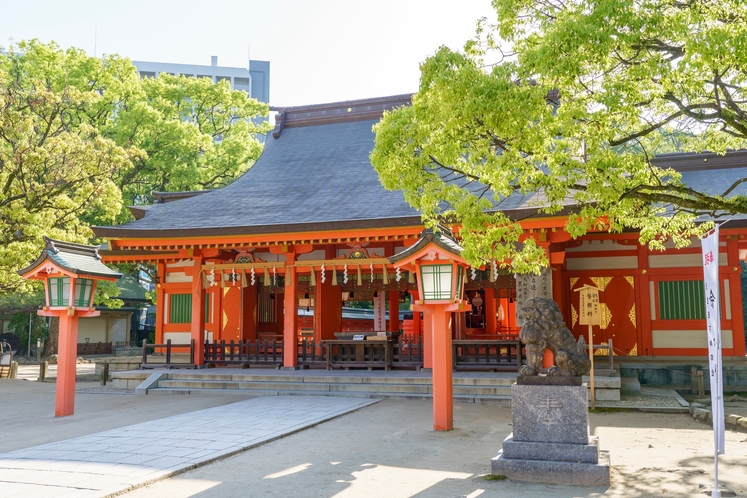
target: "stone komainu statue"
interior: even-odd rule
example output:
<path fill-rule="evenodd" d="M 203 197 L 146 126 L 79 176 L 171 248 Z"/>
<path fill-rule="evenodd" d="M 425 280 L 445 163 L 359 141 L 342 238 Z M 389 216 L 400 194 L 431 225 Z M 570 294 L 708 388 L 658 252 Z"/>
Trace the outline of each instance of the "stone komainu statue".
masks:
<path fill-rule="evenodd" d="M 582 336 L 577 343 L 566 326 L 558 306 L 553 300 L 545 298 L 534 298 L 526 301 L 518 316 L 524 320 L 520 333 L 520 341 L 526 345 L 526 364 L 519 369 L 519 375 L 532 376 L 537 375 L 541 367 L 545 349 L 549 349 L 554 353 L 556 366 L 551 367 L 547 375 L 556 376 L 560 375 L 579 376 L 587 374 L 591 367 L 591 362 L 585 351 L 586 346 Z"/>

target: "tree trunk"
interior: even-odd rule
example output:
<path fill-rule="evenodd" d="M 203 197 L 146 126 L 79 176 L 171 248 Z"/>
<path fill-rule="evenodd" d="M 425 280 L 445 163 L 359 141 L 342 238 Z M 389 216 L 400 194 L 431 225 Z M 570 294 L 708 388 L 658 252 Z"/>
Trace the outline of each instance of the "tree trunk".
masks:
<path fill-rule="evenodd" d="M 50 321 L 49 332 L 48 338 L 44 345 L 43 356 L 45 358 L 57 353 L 58 348 L 59 326 L 59 317 L 52 317 Z"/>

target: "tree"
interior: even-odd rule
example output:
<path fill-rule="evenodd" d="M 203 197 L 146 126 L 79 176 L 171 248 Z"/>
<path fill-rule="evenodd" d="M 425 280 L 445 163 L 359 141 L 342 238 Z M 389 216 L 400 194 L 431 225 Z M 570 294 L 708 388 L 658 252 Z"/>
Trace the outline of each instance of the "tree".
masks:
<path fill-rule="evenodd" d="M 130 60 L 116 55 L 106 55 L 100 58 L 90 57 L 78 49 L 61 50 L 55 43 L 45 44 L 32 40 L 20 43 L 9 51 L 9 59 L 22 68 L 25 74 L 43 77 L 56 92 L 71 88 L 92 97 L 71 116 L 75 125 L 88 124 L 126 150 L 130 160 L 124 167 L 118 169 L 113 179 L 122 192 L 126 205 L 151 203 L 151 191 L 174 191 L 209 189 L 225 186 L 246 171 L 261 152 L 261 145 L 254 136 L 269 131 L 269 124 L 256 119 L 268 114 L 268 106 L 248 97 L 245 92 L 232 90 L 226 80 L 214 84 L 211 79 L 161 74 L 156 78 L 141 78 Z M 120 220 L 128 218 L 128 212 L 123 209 Z"/>
<path fill-rule="evenodd" d="M 96 243 L 88 226 L 110 224 L 132 219 L 126 205 L 150 203 L 152 190 L 166 191 L 207 189 L 225 186 L 248 169 L 262 150 L 254 135 L 268 131 L 269 125 L 256 120 L 269 112 L 266 105 L 249 98 L 245 92 L 231 90 L 227 82 L 163 75 L 155 79 L 141 79 L 130 61 L 117 55 L 94 58 L 77 49 L 62 50 L 58 45 L 31 40 L 0 50 L 0 299 L 0 307 L 11 307 L 20 302 L 37 306 L 43 302 L 39 282 L 24 282 L 15 272 L 29 264 L 43 248 L 43 236 L 74 242 Z M 96 305 L 121 306 L 116 285 L 102 282 L 97 291 Z M 58 324 L 53 320 L 44 354 L 55 353 Z M 34 300 L 22 297 L 36 292 Z"/>
<path fill-rule="evenodd" d="M 108 225 L 131 218 L 125 205 L 149 203 L 151 190 L 165 191 L 206 189 L 224 186 L 248 169 L 262 150 L 254 135 L 268 130 L 269 126 L 249 120 L 268 113 L 267 106 L 247 97 L 245 92 L 231 90 L 226 81 L 214 85 L 211 80 L 162 75 L 155 79 L 141 79 L 130 61 L 115 54 L 96 59 L 75 48 L 63 50 L 57 45 L 31 40 L 0 50 L 0 233 L 0 292 L 30 291 L 32 284 L 23 282 L 14 272 L 28 264 L 43 248 L 42 236 L 77 242 L 93 242 L 90 225 Z"/>
<path fill-rule="evenodd" d="M 0 55 L 0 292 L 30 291 L 33 285 L 23 282 L 15 271 L 28 265 L 44 246 L 42 236 L 84 242 L 92 235 L 82 218 L 96 214 L 101 219 L 113 220 L 121 206 L 121 195 L 112 178 L 128 161 L 127 152 L 87 123 L 76 124 L 74 116 L 93 100 L 93 96 L 70 86 L 57 90 L 49 79 L 26 73 L 23 66 L 9 56 Z"/>
<path fill-rule="evenodd" d="M 227 185 L 244 173 L 259 156 L 262 148 L 255 135 L 269 131 L 269 124 L 256 122 L 251 119 L 268 114 L 268 106 L 248 97 L 245 92 L 232 90 L 227 80 L 214 84 L 211 79 L 161 74 L 156 78 L 147 78 L 139 82 L 142 90 L 138 100 L 118 103 L 116 117 L 101 126 L 102 132 L 124 146 L 137 151 L 130 165 L 120 171 L 115 180 L 122 190 L 125 201 L 131 205 L 152 202 L 151 191 L 182 191 L 218 188 Z"/>
<path fill-rule="evenodd" d="M 494 0 L 498 24 L 479 21 L 476 37 L 459 53 L 443 47 L 421 65 L 421 81 L 411 105 L 386 114 L 376 128 L 376 144 L 371 159 L 386 188 L 403 190 L 407 201 L 420 210 L 428 225 L 444 220 L 460 224 L 465 257 L 476 264 L 489 260 L 509 261 L 517 272 L 537 271 L 547 263 L 544 253 L 530 239 L 520 245 L 521 228 L 499 210 L 509 197 L 530 196 L 540 213 L 556 214 L 573 205 L 566 229 L 575 237 L 593 230 L 617 232 L 629 227 L 640 231 L 640 241 L 660 250 L 669 238 L 680 248 L 710 227 L 696 222 L 698 215 L 717 217 L 726 213 L 747 213 L 747 199 L 740 189 L 741 177 L 721 193 L 701 190 L 704 186 L 685 185 L 677 172 L 652 165 L 653 154 L 669 151 L 719 152 L 747 145 L 747 49 L 747 5 L 741 0 L 702 1 L 698 0 Z"/>

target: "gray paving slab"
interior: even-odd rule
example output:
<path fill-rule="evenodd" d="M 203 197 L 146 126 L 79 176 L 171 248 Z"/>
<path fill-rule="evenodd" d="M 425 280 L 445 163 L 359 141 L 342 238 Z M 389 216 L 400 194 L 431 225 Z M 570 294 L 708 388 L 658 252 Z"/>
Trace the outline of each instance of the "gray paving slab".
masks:
<path fill-rule="evenodd" d="M 380 401 L 366 398 L 281 396 L 255 398 L 71 439 L 0 454 L 0 495 L 7 498 L 68 497 L 95 497 L 108 496 L 164 478 L 282 437 Z"/>

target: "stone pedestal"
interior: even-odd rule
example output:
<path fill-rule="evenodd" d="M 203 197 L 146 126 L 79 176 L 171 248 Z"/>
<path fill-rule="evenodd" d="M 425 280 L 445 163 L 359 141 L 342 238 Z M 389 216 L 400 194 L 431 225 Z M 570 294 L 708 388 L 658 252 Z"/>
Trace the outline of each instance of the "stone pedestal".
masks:
<path fill-rule="evenodd" d="M 491 466 L 493 475 L 502 475 L 515 480 L 575 485 L 610 485 L 609 453 L 600 450 L 597 438 L 589 438 L 586 390 L 586 386 L 581 385 L 580 378 L 569 378 L 564 386 L 558 378 L 547 381 L 549 385 L 543 385 L 542 378 L 535 377 L 530 384 L 513 384 L 512 390 L 513 433 L 504 440 L 502 449 L 492 460 Z"/>

